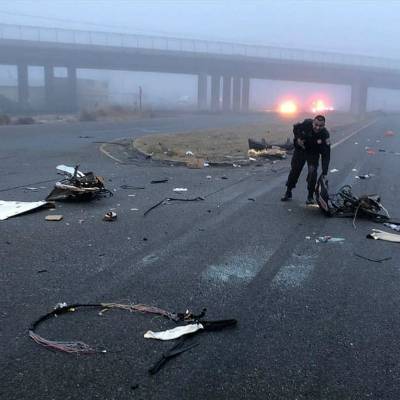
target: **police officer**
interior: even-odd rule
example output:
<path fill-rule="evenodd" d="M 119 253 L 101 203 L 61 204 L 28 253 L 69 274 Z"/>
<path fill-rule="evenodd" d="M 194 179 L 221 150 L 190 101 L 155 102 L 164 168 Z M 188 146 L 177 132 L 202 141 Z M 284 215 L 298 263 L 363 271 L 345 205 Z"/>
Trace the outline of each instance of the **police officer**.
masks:
<path fill-rule="evenodd" d="M 314 194 L 317 177 L 317 172 L 320 155 L 322 164 L 322 173 L 325 177 L 328 171 L 330 158 L 330 142 L 329 133 L 325 126 L 325 117 L 322 115 L 318 115 L 313 119 L 306 119 L 302 122 L 298 123 L 293 126 L 294 140 L 294 151 L 291 162 L 291 168 L 286 185 L 288 189 L 280 201 L 289 201 L 292 197 L 292 189 L 296 187 L 297 181 L 306 162 L 308 169 L 307 181 L 308 195 L 306 204 L 314 204 Z"/>

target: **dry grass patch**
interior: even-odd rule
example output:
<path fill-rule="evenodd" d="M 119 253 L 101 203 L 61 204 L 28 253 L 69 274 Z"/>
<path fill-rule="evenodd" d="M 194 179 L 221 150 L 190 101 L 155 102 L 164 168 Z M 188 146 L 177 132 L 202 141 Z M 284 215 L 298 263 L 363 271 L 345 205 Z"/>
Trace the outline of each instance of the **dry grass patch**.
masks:
<path fill-rule="evenodd" d="M 248 138 L 252 138 L 258 140 L 265 138 L 267 142 L 275 144 L 284 143 L 287 138 L 292 138 L 292 125 L 305 117 L 299 117 L 292 119 L 283 118 L 276 115 L 271 115 L 268 123 L 256 124 L 227 128 L 200 130 L 170 134 L 160 134 L 147 136 L 136 139 L 133 143 L 133 147 L 148 154 L 151 154 L 154 159 L 163 160 L 186 161 L 189 157 L 185 153 L 190 150 L 196 158 L 203 158 L 212 162 L 228 161 L 234 159 L 246 159 L 248 148 Z M 328 120 L 328 128 L 332 130 L 340 126 L 351 124 L 356 122 L 355 118 L 348 114 L 331 114 Z"/>

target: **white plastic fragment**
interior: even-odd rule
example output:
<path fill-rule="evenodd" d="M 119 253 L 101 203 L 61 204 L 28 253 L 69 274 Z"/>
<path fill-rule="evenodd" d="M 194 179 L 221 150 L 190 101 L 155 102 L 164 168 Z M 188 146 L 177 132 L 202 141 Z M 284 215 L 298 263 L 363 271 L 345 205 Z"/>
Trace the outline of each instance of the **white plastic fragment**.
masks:
<path fill-rule="evenodd" d="M 65 173 L 71 176 L 75 175 L 74 174 L 75 168 L 64 165 L 59 165 L 55 168 L 59 171 L 59 173 L 65 174 Z M 78 170 L 77 172 L 77 176 L 79 177 L 83 177 L 84 175 L 84 173 Z"/>
<path fill-rule="evenodd" d="M 5 220 L 10 217 L 18 215 L 32 210 L 37 209 L 49 203 L 45 201 L 30 202 L 10 201 L 6 201 L 0 200 L 0 220 Z"/>
<path fill-rule="evenodd" d="M 391 233 L 376 229 L 372 229 L 372 233 L 371 233 L 366 237 L 371 238 L 377 240 L 382 240 L 387 241 L 400 243 L 400 235 L 398 234 Z"/>
<path fill-rule="evenodd" d="M 330 173 L 334 173 L 340 171 L 338 169 L 334 168 L 330 170 Z"/>
<path fill-rule="evenodd" d="M 182 336 L 193 333 L 201 329 L 204 329 L 204 327 L 200 322 L 195 324 L 191 324 L 177 327 L 169 330 L 163 331 L 158 332 L 148 331 L 144 334 L 144 337 L 147 338 L 162 340 L 166 341 L 167 340 L 171 340 L 176 339 Z"/>
<path fill-rule="evenodd" d="M 67 303 L 65 302 L 61 302 L 57 303 L 54 307 L 55 310 L 62 308 L 67 307 Z"/>
<path fill-rule="evenodd" d="M 185 192 L 189 189 L 185 188 L 174 188 L 173 191 L 176 192 Z"/>
<path fill-rule="evenodd" d="M 346 240 L 344 238 L 334 237 L 332 237 L 327 235 L 325 236 L 318 237 L 318 239 L 316 239 L 316 243 L 320 243 L 335 242 L 342 242 Z"/>

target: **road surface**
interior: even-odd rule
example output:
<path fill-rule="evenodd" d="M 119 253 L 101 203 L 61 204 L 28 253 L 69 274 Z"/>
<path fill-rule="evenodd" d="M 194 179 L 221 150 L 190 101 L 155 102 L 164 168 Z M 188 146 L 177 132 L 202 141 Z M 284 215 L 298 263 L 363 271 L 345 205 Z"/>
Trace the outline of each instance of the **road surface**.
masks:
<path fill-rule="evenodd" d="M 83 170 L 92 170 L 106 178 L 106 185 L 115 196 L 88 203 L 58 203 L 56 212 L 65 216 L 61 222 L 45 222 L 46 209 L 0 222 L 0 341 L 1 399 L 213 399 L 395 399 L 400 397 L 399 335 L 400 273 L 398 244 L 366 239 L 366 234 L 377 225 L 369 221 L 357 220 L 355 230 L 350 219 L 328 219 L 316 207 L 305 207 L 306 187 L 304 173 L 290 203 L 280 203 L 290 160 L 255 167 L 190 169 L 147 162 L 121 164 L 99 152 L 100 142 L 186 127 L 197 128 L 245 123 L 252 117 L 230 118 L 198 116 L 141 121 L 129 124 L 60 124 L 0 128 L 0 199 L 28 201 L 44 199 L 56 179 L 56 164 L 81 164 Z M 393 217 L 399 219 L 400 121 L 399 116 L 385 116 L 343 141 L 352 131 L 336 132 L 330 168 L 339 170 L 329 175 L 331 190 L 352 183 L 355 194 L 378 193 Z M 26 333 L 30 324 L 60 302 L 74 303 L 119 302 L 145 303 L 178 312 L 207 310 L 208 320 L 237 318 L 237 327 L 218 332 L 205 332 L 192 339 L 198 346 L 172 360 L 156 375 L 150 376 L 146 370 L 173 344 L 143 338 L 144 331 L 170 329 L 174 324 L 162 318 L 112 310 L 99 317 L 97 311 L 81 311 L 47 321 L 37 331 L 48 339 L 78 340 L 107 349 L 107 353 L 78 356 L 49 351 L 33 342 Z M 164 198 L 173 196 L 204 197 L 204 201 L 163 204 L 144 216 L 144 211 Z M 345 238 L 344 243 L 316 243 L 315 238 L 324 235 Z M 118 213 L 117 221 L 109 223 L 102 221 L 103 214 L 111 208 Z M 356 257 L 354 252 L 372 258 L 392 257 L 387 262 L 375 263 Z M 355 174 L 374 174 L 370 180 L 356 180 Z M 120 189 L 123 184 L 146 187 L 138 190 Z M 174 194 L 175 187 L 187 187 L 187 194 Z M 151 179 L 169 178 L 167 183 L 150 184 Z M 368 155 L 365 146 L 376 148 L 376 155 Z M 383 136 L 389 129 L 399 133 L 392 137 Z M 38 191 L 26 190 L 26 186 L 39 187 Z"/>

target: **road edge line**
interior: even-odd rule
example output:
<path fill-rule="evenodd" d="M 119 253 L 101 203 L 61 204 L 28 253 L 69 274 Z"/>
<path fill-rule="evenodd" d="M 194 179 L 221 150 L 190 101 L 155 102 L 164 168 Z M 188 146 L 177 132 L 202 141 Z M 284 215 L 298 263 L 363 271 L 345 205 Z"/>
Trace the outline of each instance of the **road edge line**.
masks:
<path fill-rule="evenodd" d="M 341 139 L 337 142 L 331 145 L 331 147 L 332 149 L 341 144 L 347 140 L 364 129 L 365 129 L 377 122 L 379 119 L 380 118 L 376 118 L 376 119 L 357 129 L 351 133 L 347 136 Z"/>
<path fill-rule="evenodd" d="M 108 157 L 121 164 L 123 164 L 125 163 L 121 160 L 120 160 L 112 155 L 106 150 L 105 151 L 105 146 L 106 146 L 113 143 L 103 143 L 99 148 L 100 152 L 101 152 Z M 115 141 L 115 142 L 126 139 L 127 138 L 119 138 L 113 141 Z"/>

